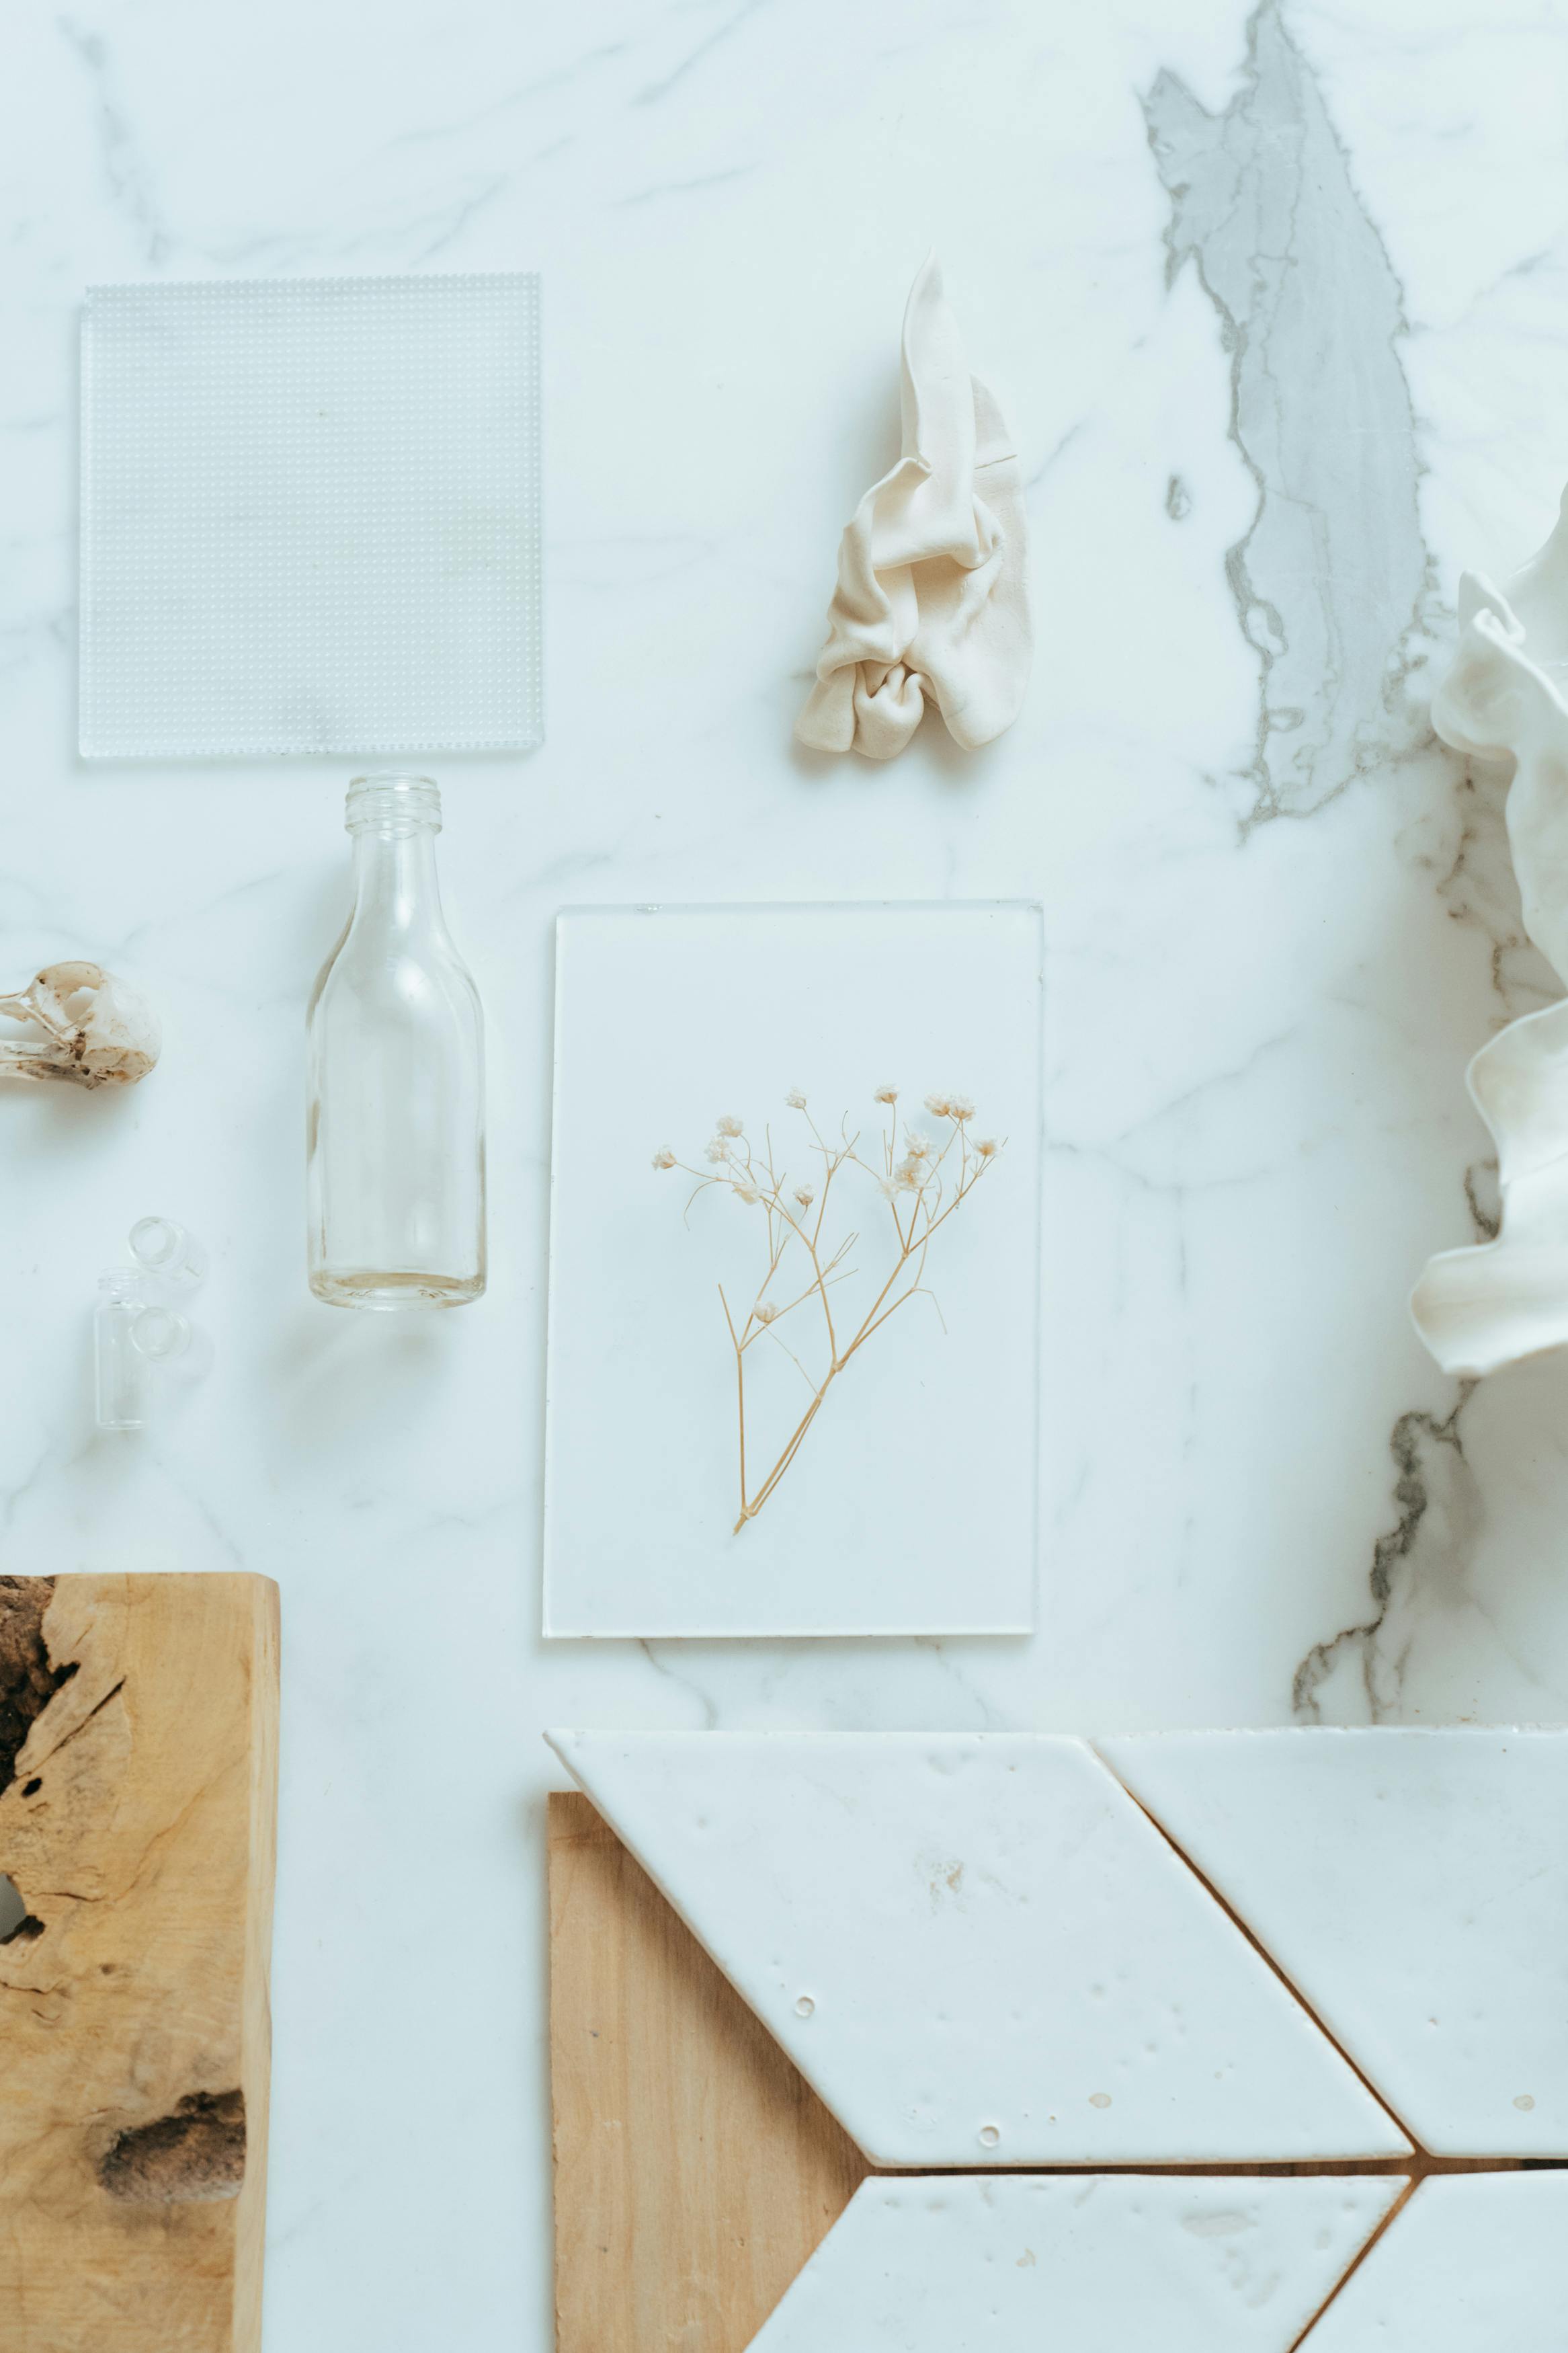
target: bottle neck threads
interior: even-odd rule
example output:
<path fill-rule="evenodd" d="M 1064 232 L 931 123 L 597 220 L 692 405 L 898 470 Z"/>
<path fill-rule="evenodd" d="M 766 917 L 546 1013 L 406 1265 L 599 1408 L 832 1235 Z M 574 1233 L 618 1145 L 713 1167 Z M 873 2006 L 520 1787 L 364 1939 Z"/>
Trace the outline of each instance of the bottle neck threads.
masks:
<path fill-rule="evenodd" d="M 344 827 L 353 837 L 371 833 L 395 839 L 419 833 L 437 834 L 441 828 L 440 792 L 433 780 L 421 776 L 392 773 L 377 773 L 353 779 L 347 792 Z"/>

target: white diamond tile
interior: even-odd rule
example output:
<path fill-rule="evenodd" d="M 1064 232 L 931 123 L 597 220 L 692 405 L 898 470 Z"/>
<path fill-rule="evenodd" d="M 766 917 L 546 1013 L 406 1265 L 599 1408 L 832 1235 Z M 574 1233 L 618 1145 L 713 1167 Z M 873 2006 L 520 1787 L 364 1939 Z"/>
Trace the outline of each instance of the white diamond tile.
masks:
<path fill-rule="evenodd" d="M 868 2179 L 752 2342 L 752 2353 L 1289 2353 L 1405 2186 L 1396 2179 L 1005 2176 Z"/>
<path fill-rule="evenodd" d="M 1568 2174 L 1548 2172 L 1435 2176 L 1421 2184 L 1308 2337 L 1302 2353 L 1563 2353 L 1568 2345 Z"/>
<path fill-rule="evenodd" d="M 1554 1731 L 1401 1728 L 1213 1733 L 1101 1740 L 1100 1754 L 1243 1921 L 1423 2147 L 1439 2155 L 1568 2157 L 1568 1736 Z"/>
<path fill-rule="evenodd" d="M 1329 2159 L 1403 2153 L 1408 2144 L 1307 2014 L 1085 1744 L 1066 1736 L 563 1733 L 552 1737 L 563 1762 L 873 2163 L 906 2167 Z"/>

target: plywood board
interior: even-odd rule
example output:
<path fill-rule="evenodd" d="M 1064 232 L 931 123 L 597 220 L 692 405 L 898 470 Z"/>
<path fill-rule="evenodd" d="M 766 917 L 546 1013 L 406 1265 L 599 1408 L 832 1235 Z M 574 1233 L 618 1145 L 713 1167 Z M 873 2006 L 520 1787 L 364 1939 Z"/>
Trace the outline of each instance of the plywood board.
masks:
<path fill-rule="evenodd" d="M 549 1812 L 552 2051 L 554 2116 L 558 2353 L 741 2353 L 843 2210 L 868 2169 L 859 2153 L 583 1795 L 552 1794 Z"/>
<path fill-rule="evenodd" d="M 6 2353 L 257 2353 L 260 2328 L 269 2031 L 268 1995 L 274 1856 L 278 1702 L 278 1592 L 264 1577 L 225 1575 L 0 1578 L 0 1869 L 17 1892 L 0 1950 L 0 2297 Z"/>

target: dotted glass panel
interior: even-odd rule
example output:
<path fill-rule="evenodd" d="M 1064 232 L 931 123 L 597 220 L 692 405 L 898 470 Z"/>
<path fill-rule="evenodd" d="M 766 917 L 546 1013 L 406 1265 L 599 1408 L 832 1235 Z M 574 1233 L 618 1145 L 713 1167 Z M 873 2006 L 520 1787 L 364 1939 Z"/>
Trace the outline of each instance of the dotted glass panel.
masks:
<path fill-rule="evenodd" d="M 83 327 L 80 751 L 88 757 L 377 754 L 531 748 L 542 739 L 538 280 L 527 274 L 110 285 L 89 289 Z"/>

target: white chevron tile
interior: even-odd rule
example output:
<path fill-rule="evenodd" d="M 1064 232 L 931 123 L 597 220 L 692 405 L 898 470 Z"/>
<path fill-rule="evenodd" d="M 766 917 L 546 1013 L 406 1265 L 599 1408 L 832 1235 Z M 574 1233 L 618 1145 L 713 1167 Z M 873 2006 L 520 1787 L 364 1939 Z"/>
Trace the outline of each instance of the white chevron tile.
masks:
<path fill-rule="evenodd" d="M 1404 2183 L 1391 2179 L 1194 2179 L 1122 2175 L 869 2179 L 752 2343 L 757 2353 L 1288 2353 L 1399 2195 Z"/>
<path fill-rule="evenodd" d="M 1245 1923 L 1338 2042 L 1428 2151 L 1458 2156 L 1568 2156 L 1568 1735 L 1547 1730 L 1396 1729 L 1208 1733 L 1100 1741 L 1100 1753 Z"/>
<path fill-rule="evenodd" d="M 1553 2171 L 1437 2176 L 1422 2183 L 1306 2339 L 1302 2353 L 1562 2353 L 1568 2343 L 1568 2174 Z"/>
<path fill-rule="evenodd" d="M 1405 2153 L 1408 2143 L 1303 2010 L 1084 1742 L 1032 1736 L 557 1733 L 557 1753 L 872 2162 L 893 2167 L 1063 2165 L 1345 2158 Z"/>

